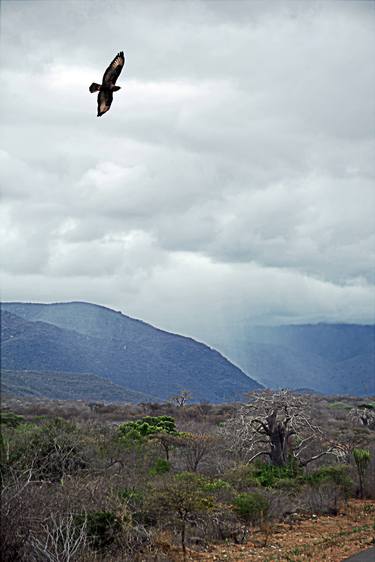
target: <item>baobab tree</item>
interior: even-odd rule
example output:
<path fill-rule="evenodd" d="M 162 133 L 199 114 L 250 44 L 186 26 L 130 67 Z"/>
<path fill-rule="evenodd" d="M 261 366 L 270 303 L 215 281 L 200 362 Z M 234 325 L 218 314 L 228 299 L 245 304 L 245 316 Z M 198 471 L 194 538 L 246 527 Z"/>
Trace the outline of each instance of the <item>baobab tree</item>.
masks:
<path fill-rule="evenodd" d="M 318 425 L 313 422 L 309 400 L 305 397 L 286 390 L 273 391 L 258 391 L 249 394 L 249 403 L 241 407 L 237 415 L 227 422 L 223 428 L 223 432 L 228 438 L 228 442 L 232 451 L 238 454 L 247 462 L 251 462 L 258 457 L 266 455 L 273 466 L 287 466 L 292 459 L 297 459 L 299 466 L 304 466 L 326 454 L 341 455 L 341 448 L 336 444 L 325 442 L 324 436 Z M 315 454 L 306 455 L 308 449 L 313 450 Z"/>

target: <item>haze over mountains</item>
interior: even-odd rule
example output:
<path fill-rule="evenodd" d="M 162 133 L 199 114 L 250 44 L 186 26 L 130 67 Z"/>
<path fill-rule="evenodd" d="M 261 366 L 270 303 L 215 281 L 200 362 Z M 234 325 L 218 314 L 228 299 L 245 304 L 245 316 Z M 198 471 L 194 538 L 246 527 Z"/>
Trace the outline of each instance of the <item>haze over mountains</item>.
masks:
<path fill-rule="evenodd" d="M 327 394 L 371 395 L 375 393 L 375 325 L 341 324 L 328 324 L 320 323 L 308 325 L 290 325 L 271 327 L 248 327 L 241 330 L 233 330 L 225 339 L 215 341 L 215 345 L 224 353 L 238 364 L 242 369 L 267 387 L 276 388 L 307 388 Z"/>
<path fill-rule="evenodd" d="M 62 398 L 71 396 L 73 387 L 77 389 L 77 396 L 93 399 L 134 401 L 147 400 L 163 400 L 183 389 L 191 390 L 195 401 L 206 400 L 213 402 L 240 400 L 245 392 L 261 387 L 298 389 L 305 388 L 324 393 L 362 395 L 375 394 L 375 325 L 332 324 L 298 325 L 271 327 L 251 327 L 229 330 L 227 337 L 213 343 L 226 357 L 213 349 L 192 339 L 160 330 L 148 324 L 107 308 L 93 304 L 76 302 L 53 304 L 2 303 L 2 369 L 8 370 L 3 374 L 3 390 L 22 393 Z"/>
<path fill-rule="evenodd" d="M 69 373 L 69 376 L 80 373 L 96 375 L 128 390 L 130 395 L 129 402 L 134 400 L 132 393 L 141 393 L 155 400 L 163 400 L 184 389 L 188 389 L 196 401 L 224 402 L 242 399 L 244 393 L 261 387 L 258 383 L 251 379 L 218 352 L 195 340 L 163 331 L 141 321 L 133 319 L 107 308 L 87 303 L 35 304 L 16 303 L 2 303 L 2 369 L 14 371 L 34 371 L 32 388 L 35 388 L 35 373 Z"/>

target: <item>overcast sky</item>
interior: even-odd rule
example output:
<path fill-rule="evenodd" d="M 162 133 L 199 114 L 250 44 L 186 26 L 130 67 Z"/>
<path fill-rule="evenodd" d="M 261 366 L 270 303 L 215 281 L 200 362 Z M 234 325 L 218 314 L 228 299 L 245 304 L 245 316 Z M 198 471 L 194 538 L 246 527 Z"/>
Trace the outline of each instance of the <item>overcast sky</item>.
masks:
<path fill-rule="evenodd" d="M 375 2 L 357 1 L 294 2 L 216 1 L 15 1 L 1 1 L 1 114 L 2 128 L 0 158 L 2 202 L 0 233 L 2 241 L 2 299 L 44 302 L 82 300 L 107 305 L 167 329 L 213 342 L 218 332 L 234 325 L 326 321 L 374 322 L 375 305 L 375 203 L 374 184 Z M 106 66 L 120 49 L 125 52 L 126 63 L 111 110 L 101 118 L 96 118 L 96 96 L 87 90 L 92 81 L 100 81 Z"/>

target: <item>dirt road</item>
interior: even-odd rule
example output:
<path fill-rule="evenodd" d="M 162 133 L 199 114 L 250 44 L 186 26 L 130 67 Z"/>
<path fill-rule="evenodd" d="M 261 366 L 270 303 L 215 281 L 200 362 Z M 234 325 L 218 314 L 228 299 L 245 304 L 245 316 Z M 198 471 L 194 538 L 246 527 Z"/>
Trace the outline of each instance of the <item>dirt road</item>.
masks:
<path fill-rule="evenodd" d="M 375 547 L 368 549 L 346 559 L 342 562 L 374 562 L 375 560 Z"/>

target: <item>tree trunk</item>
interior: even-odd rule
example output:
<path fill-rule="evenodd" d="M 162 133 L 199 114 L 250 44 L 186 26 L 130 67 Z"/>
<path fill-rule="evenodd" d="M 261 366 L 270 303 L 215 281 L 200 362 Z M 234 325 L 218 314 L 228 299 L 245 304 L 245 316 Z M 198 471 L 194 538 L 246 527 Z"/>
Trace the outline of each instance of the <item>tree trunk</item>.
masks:
<path fill-rule="evenodd" d="M 289 449 L 286 429 L 279 424 L 273 430 L 270 436 L 271 440 L 271 452 L 270 456 L 271 460 L 271 464 L 275 466 L 286 466 L 288 463 L 288 457 Z"/>
<path fill-rule="evenodd" d="M 364 475 L 362 471 L 360 470 L 358 470 L 359 478 L 359 498 L 362 499 L 364 498 Z"/>
<path fill-rule="evenodd" d="M 185 520 L 182 521 L 181 532 L 181 542 L 183 554 L 183 559 L 185 562 L 186 558 L 186 524 Z"/>

